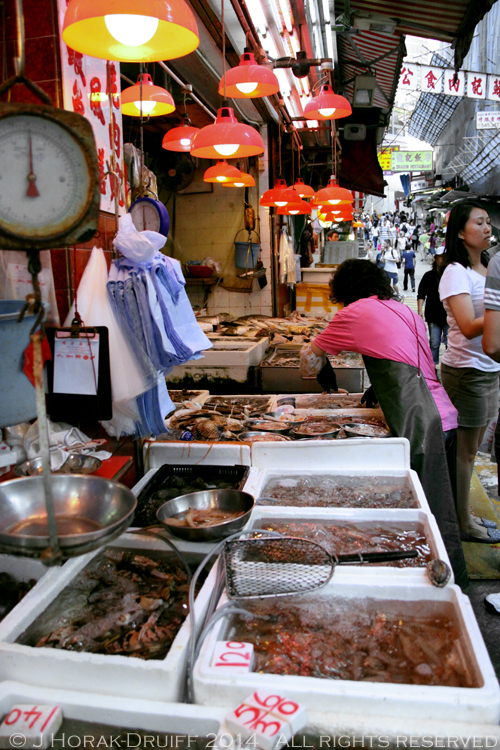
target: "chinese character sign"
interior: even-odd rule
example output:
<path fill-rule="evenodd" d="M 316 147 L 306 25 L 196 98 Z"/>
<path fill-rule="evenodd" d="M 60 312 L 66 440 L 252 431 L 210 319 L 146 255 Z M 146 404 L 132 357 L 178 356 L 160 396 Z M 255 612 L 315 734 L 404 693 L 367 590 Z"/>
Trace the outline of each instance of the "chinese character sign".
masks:
<path fill-rule="evenodd" d="M 442 68 L 427 66 L 421 66 L 421 92 L 442 93 L 442 86 L 444 69 Z"/>
<path fill-rule="evenodd" d="M 486 97 L 487 79 L 486 74 L 480 73 L 473 73 L 469 72 L 467 76 L 467 96 L 470 98 L 484 99 Z"/>
<path fill-rule="evenodd" d="M 62 27 L 67 4 L 66 0 L 57 0 L 60 35 L 63 87 L 63 99 L 65 109 L 76 112 L 89 120 L 93 129 L 99 161 L 99 175 L 101 199 L 100 210 L 115 213 L 114 194 L 118 191 L 120 214 L 125 212 L 124 192 L 119 185 L 117 190 L 116 177 L 110 174 L 112 146 L 114 140 L 115 154 L 115 170 L 121 180 L 124 175 L 122 121 L 118 85 L 120 70 L 118 62 L 109 62 L 109 71 L 107 61 L 84 55 L 69 48 L 62 39 Z"/>
<path fill-rule="evenodd" d="M 416 90 L 419 78 L 419 74 L 418 76 L 419 69 L 417 65 L 405 63 L 402 68 L 399 81 L 399 85 L 404 89 L 411 90 Z"/>
<path fill-rule="evenodd" d="M 404 172 L 431 171 L 433 164 L 433 151 L 400 151 L 391 153 L 391 170 L 394 172 Z"/>
<path fill-rule="evenodd" d="M 494 129 L 500 129 L 500 112 L 496 111 L 483 111 L 476 113 L 476 126 L 477 130 Z"/>
<path fill-rule="evenodd" d="M 490 75 L 488 82 L 488 91 L 487 98 L 496 101 L 500 101 L 500 76 L 496 76 Z"/>
<path fill-rule="evenodd" d="M 443 93 L 454 96 L 463 96 L 465 89 L 465 74 L 463 71 L 459 71 L 455 77 L 455 70 L 444 70 L 444 89 Z"/>
<path fill-rule="evenodd" d="M 399 145 L 395 147 L 383 147 L 379 148 L 378 155 L 378 160 L 383 172 L 387 172 L 391 171 L 391 152 L 399 150 Z"/>

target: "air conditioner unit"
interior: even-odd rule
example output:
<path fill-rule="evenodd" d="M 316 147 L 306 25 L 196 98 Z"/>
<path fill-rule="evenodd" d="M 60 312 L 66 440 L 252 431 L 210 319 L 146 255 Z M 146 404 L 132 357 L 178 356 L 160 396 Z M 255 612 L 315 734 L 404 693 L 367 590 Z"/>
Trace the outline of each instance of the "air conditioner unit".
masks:
<path fill-rule="evenodd" d="M 360 141 L 366 139 L 366 126 L 363 124 L 345 124 L 343 135 L 345 140 L 354 141 Z"/>
<path fill-rule="evenodd" d="M 397 21 L 385 15 L 375 13 L 357 12 L 353 16 L 353 27 L 362 31 L 372 31 L 390 34 L 394 34 L 397 25 Z"/>

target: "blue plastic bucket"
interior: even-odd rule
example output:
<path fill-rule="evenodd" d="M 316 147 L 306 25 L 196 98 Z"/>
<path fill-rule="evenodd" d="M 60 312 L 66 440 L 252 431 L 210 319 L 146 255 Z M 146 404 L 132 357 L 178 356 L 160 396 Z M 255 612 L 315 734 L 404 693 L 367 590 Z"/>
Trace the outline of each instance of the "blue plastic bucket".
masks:
<path fill-rule="evenodd" d="M 242 269 L 254 269 L 257 263 L 260 250 L 260 243 L 250 243 L 237 241 L 235 244 L 235 267 Z"/>
<path fill-rule="evenodd" d="M 23 372 L 24 352 L 30 342 L 30 331 L 35 321 L 35 315 L 26 315 L 21 322 L 17 321 L 20 312 L 24 305 L 24 301 L 10 300 L 0 300 L 0 349 L 2 353 L 0 359 L 0 428 L 11 426 L 32 420 L 37 416 L 36 399 L 36 390 Z"/>

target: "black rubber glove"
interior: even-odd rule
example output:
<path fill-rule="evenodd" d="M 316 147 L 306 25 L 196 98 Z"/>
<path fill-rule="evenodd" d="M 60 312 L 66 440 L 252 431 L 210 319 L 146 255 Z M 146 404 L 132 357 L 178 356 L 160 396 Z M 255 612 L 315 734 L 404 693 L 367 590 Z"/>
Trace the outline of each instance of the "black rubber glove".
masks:
<path fill-rule="evenodd" d="M 317 381 L 324 391 L 329 392 L 338 392 L 338 387 L 336 375 L 334 370 L 328 358 L 326 358 L 326 362 L 325 364 L 317 376 Z"/>
<path fill-rule="evenodd" d="M 361 404 L 364 404 L 368 408 L 373 408 L 378 405 L 378 402 L 373 386 L 370 386 L 364 393 L 361 399 Z"/>

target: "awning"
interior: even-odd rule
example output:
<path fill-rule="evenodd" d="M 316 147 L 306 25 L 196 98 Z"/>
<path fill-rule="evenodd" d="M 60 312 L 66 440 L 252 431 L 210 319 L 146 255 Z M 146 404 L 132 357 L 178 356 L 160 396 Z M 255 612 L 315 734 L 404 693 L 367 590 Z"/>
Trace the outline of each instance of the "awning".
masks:
<path fill-rule="evenodd" d="M 476 26 L 497 0 L 432 0 L 408 0 L 404 3 L 399 0 L 337 0 L 335 4 L 336 15 L 347 11 L 350 15 L 367 13 L 383 15 L 397 23 L 395 34 L 407 34 L 455 43 L 455 68 L 461 67 L 463 60 L 469 49 Z"/>
<path fill-rule="evenodd" d="M 340 84 L 345 96 L 353 103 L 354 83 L 357 75 L 373 73 L 376 77 L 376 86 L 373 99 L 373 106 L 387 110 L 392 108 L 403 58 L 406 53 L 404 40 L 401 36 L 369 31 L 363 31 L 358 34 L 345 33 L 339 34 L 337 42 L 339 59 L 338 63 Z"/>

